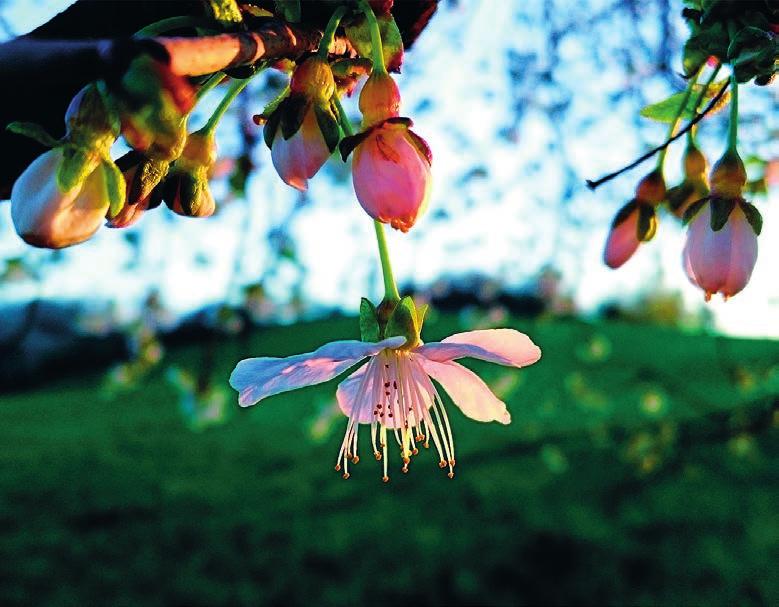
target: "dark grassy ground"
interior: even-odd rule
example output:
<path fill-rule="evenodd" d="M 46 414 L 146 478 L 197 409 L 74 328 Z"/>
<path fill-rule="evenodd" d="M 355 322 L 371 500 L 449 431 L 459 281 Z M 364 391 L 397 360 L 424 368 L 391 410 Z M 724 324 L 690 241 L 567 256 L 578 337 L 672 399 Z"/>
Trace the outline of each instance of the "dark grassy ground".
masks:
<path fill-rule="evenodd" d="M 776 470 L 779 393 L 779 343 L 685 335 L 671 330 L 631 325 L 517 321 L 514 325 L 531 334 L 545 352 L 540 364 L 518 372 L 484 364 L 472 364 L 508 402 L 514 421 L 509 427 L 471 422 L 450 406 L 458 452 L 457 478 L 449 481 L 428 452 L 414 460 L 409 475 L 400 475 L 396 458 L 390 485 L 381 484 L 377 463 L 366 456 L 345 482 L 332 470 L 345 419 L 329 415 L 335 383 L 276 397 L 249 411 L 231 405 L 225 423 L 195 433 L 182 421 L 178 395 L 159 369 L 151 374 L 140 389 L 108 399 L 101 396 L 102 375 L 91 373 L 26 393 L 0 396 L 0 604 L 297 604 L 301 605 L 410 604 L 778 604 L 779 487 Z M 347 319 L 265 330 L 246 340 L 220 345 L 215 378 L 224 384 L 237 359 L 250 354 L 282 355 L 312 349 L 325 340 L 355 336 L 356 322 Z M 462 328 L 451 316 L 426 327 L 428 341 Z M 199 364 L 196 348 L 172 351 L 167 360 L 185 368 Z"/>

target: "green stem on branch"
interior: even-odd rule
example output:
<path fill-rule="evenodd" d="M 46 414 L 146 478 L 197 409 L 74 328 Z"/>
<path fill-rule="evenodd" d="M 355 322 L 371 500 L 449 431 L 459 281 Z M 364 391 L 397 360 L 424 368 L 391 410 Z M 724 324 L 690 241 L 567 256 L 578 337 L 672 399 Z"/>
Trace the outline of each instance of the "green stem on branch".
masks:
<path fill-rule="evenodd" d="M 198 101 L 207 93 L 221 83 L 225 76 L 222 72 L 217 72 L 208 78 L 200 87 L 196 93 L 196 97 Z"/>
<path fill-rule="evenodd" d="M 383 47 L 381 37 L 381 33 L 378 21 L 371 7 L 367 0 L 358 0 L 359 7 L 365 16 L 368 22 L 370 31 L 373 72 L 387 73 L 386 67 L 384 62 Z"/>
<path fill-rule="evenodd" d="M 327 25 L 318 49 L 318 54 L 321 58 L 326 59 L 328 55 L 330 46 L 332 45 L 336 31 L 339 25 L 341 20 L 348 10 L 345 6 L 340 6 L 333 13 Z"/>
<path fill-rule="evenodd" d="M 384 230 L 384 225 L 380 222 L 374 219 L 374 224 L 383 278 L 385 293 L 384 299 L 388 301 L 395 302 L 400 300 L 399 292 L 395 281 Z M 353 136 L 354 130 L 337 95 L 334 95 L 333 100 L 335 106 L 338 112 L 339 122 L 343 131 L 348 136 Z"/>
<path fill-rule="evenodd" d="M 693 114 L 696 115 L 710 87 L 716 78 L 721 68 L 721 64 L 718 63 L 710 75 L 694 103 L 693 108 Z M 695 133 L 696 128 L 692 128 L 687 131 L 688 139 L 690 142 L 694 141 Z"/>
<path fill-rule="evenodd" d="M 666 138 L 666 141 L 675 135 L 680 123 L 697 80 L 697 73 L 696 76 L 691 79 L 685 91 L 681 102 L 674 118 L 670 124 Z M 658 152 L 657 163 L 657 169 L 662 172 L 668 149 L 667 147 Z"/>
<path fill-rule="evenodd" d="M 242 80 L 233 80 L 227 92 L 201 131 L 205 135 L 209 135 L 213 133 L 217 125 L 229 107 L 238 95 L 246 86 L 253 76 Z"/>

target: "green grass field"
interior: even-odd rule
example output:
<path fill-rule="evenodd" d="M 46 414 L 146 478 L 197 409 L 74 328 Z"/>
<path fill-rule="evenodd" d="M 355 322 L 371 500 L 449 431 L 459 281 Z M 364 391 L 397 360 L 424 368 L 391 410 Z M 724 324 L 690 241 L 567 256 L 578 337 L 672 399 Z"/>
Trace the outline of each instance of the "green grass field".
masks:
<path fill-rule="evenodd" d="M 735 340 L 628 324 L 517 320 L 509 324 L 532 335 L 545 354 L 538 364 L 520 371 L 470 362 L 507 402 L 514 420 L 510 426 L 472 422 L 449 405 L 458 451 L 457 477 L 449 481 L 432 453 L 422 453 L 403 476 L 396 456 L 390 484 L 384 485 L 376 462 L 365 456 L 346 482 L 333 469 L 346 420 L 331 412 L 336 382 L 275 397 L 252 409 L 238 409 L 231 392 L 227 418 L 220 424 L 193 432 L 180 413 L 180 396 L 165 378 L 165 364 L 194 369 L 201 359 L 197 347 L 175 349 L 139 388 L 108 399 L 103 396 L 104 374 L 85 369 L 82 377 L 44 384 L 36 391 L 0 396 L 0 604 L 246 605 L 557 604 L 779 605 L 779 538 L 777 457 L 779 453 L 779 342 Z M 215 383 L 225 385 L 235 361 L 250 355 L 284 355 L 312 349 L 327 340 L 357 336 L 356 320 L 340 319 L 257 331 L 251 338 L 222 342 L 216 357 Z M 428 341 L 468 327 L 470 323 L 448 316 L 425 326 Z"/>

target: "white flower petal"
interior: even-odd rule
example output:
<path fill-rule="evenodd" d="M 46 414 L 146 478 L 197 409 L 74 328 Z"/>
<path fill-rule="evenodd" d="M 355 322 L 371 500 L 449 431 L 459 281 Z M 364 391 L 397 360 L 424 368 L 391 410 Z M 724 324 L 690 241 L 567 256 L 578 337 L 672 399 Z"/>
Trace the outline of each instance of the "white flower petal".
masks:
<path fill-rule="evenodd" d="M 474 373 L 456 362 L 437 362 L 427 359 L 419 360 L 426 373 L 440 384 L 466 416 L 477 421 L 498 421 L 504 424 L 510 423 L 511 417 L 504 402 L 497 398 L 486 384 Z"/>
<path fill-rule="evenodd" d="M 415 353 L 435 362 L 444 362 L 465 357 L 470 357 L 508 366 L 523 367 L 534 363 L 540 359 L 541 351 L 528 336 L 513 329 L 487 329 L 455 334 L 439 342 L 431 342 L 418 348 Z"/>
<path fill-rule="evenodd" d="M 395 337 L 376 343 L 372 343 L 350 340 L 331 342 L 310 353 L 281 358 L 264 357 L 247 359 L 239 362 L 230 377 L 230 385 L 239 392 L 239 405 L 244 406 L 251 406 L 266 397 L 306 386 L 318 384 L 332 379 L 367 356 L 371 356 L 386 348 L 395 348 L 406 342 L 404 337 Z"/>
<path fill-rule="evenodd" d="M 367 424 L 372 422 L 374 418 L 371 397 L 375 391 L 375 373 L 366 373 L 373 364 L 369 363 L 361 367 L 339 384 L 336 394 L 338 404 L 342 412 L 348 417 L 353 416 L 358 423 Z"/>

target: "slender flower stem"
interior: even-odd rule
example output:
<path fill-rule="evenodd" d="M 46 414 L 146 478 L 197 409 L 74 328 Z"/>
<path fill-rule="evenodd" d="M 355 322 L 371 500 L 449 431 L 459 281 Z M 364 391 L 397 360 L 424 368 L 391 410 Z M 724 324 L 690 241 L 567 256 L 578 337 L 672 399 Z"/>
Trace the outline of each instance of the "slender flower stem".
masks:
<path fill-rule="evenodd" d="M 691 79 L 685 91 L 675 116 L 670 125 L 666 137 L 667 140 L 674 136 L 681 122 L 682 117 L 686 109 L 697 79 L 698 74 Z M 657 169 L 662 171 L 667 153 L 667 147 L 659 152 L 657 159 Z"/>
<path fill-rule="evenodd" d="M 378 21 L 369 3 L 365 0 L 359 0 L 358 2 L 360 9 L 364 14 L 368 22 L 370 31 L 373 71 L 381 73 L 387 73 L 386 67 L 384 62 L 383 47 L 381 37 L 381 33 Z"/>
<path fill-rule="evenodd" d="M 731 86 L 731 101 L 728 136 L 728 151 L 736 152 L 738 135 L 738 115 L 739 111 L 738 106 L 738 83 L 736 79 L 735 73 L 733 73 L 730 78 Z"/>
<path fill-rule="evenodd" d="M 318 49 L 318 54 L 321 58 L 326 59 L 328 55 L 330 46 L 333 44 L 335 33 L 339 25 L 341 20 L 347 11 L 346 7 L 342 5 L 337 8 L 333 13 L 327 25 Z"/>
<path fill-rule="evenodd" d="M 374 219 L 374 225 L 379 253 L 385 291 L 384 299 L 389 301 L 396 302 L 400 300 L 399 292 L 395 281 L 384 230 L 383 224 Z M 353 136 L 354 130 L 337 95 L 334 95 L 333 100 L 339 115 L 339 121 L 344 132 L 348 136 Z"/>
<path fill-rule="evenodd" d="M 384 225 L 378 221 L 374 220 L 374 225 L 382 270 L 385 293 L 384 299 L 395 302 L 400 301 L 400 297 L 393 273 L 384 231 Z"/>
<path fill-rule="evenodd" d="M 693 112 L 695 115 L 698 111 L 711 86 L 716 78 L 721 68 L 721 64 L 718 63 L 709 76 L 698 95 L 693 105 Z M 695 128 L 688 129 L 688 140 L 694 140 L 695 134 Z"/>
<path fill-rule="evenodd" d="M 206 124 L 201 131 L 204 135 L 209 135 L 213 133 L 217 125 L 229 107 L 238 95 L 246 86 L 253 76 L 242 80 L 232 80 L 230 87 L 211 116 Z"/>

